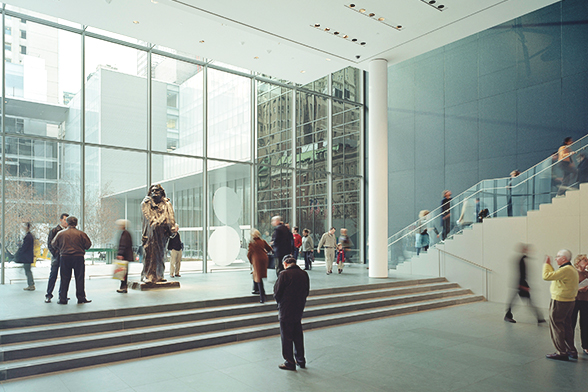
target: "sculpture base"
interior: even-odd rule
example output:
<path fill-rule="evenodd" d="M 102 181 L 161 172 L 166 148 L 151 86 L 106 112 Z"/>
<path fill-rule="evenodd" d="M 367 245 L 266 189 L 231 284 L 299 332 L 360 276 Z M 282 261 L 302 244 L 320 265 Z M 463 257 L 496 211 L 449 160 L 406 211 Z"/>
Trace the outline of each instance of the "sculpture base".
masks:
<path fill-rule="evenodd" d="M 173 289 L 180 288 L 180 282 L 176 281 L 168 281 L 164 282 L 158 282 L 154 283 L 150 282 L 130 282 L 130 288 L 134 290 L 147 291 L 153 290 L 168 289 Z"/>

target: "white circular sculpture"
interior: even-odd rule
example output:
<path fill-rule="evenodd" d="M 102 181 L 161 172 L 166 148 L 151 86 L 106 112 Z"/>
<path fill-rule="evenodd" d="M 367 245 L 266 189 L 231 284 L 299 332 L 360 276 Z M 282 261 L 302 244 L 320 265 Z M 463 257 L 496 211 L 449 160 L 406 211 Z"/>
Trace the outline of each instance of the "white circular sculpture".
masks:
<path fill-rule="evenodd" d="M 213 199 L 213 210 L 218 219 L 225 225 L 231 225 L 236 224 L 241 216 L 242 208 L 242 199 L 241 201 L 233 189 L 226 187 L 220 187 L 215 193 Z"/>
<path fill-rule="evenodd" d="M 239 254 L 240 248 L 240 239 L 238 233 L 231 227 L 227 226 L 223 226 L 216 229 L 209 238 L 208 245 L 208 251 L 211 258 L 214 263 L 219 266 L 228 266 L 234 261 Z"/>

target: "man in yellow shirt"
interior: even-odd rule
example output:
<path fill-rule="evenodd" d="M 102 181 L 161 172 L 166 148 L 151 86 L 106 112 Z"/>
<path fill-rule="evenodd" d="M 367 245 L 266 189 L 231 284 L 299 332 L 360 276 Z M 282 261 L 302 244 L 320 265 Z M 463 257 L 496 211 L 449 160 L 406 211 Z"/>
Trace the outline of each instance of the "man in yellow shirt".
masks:
<path fill-rule="evenodd" d="M 570 251 L 565 249 L 559 251 L 555 259 L 559 267 L 557 271 L 554 270 L 549 256 L 546 257 L 545 264 L 543 270 L 543 279 L 547 281 L 552 281 L 550 289 L 551 297 L 549 312 L 549 322 L 551 338 L 557 351 L 556 353 L 545 355 L 549 359 L 568 361 L 569 358 L 576 359 L 579 357 L 575 347 L 573 329 L 571 318 L 575 304 L 575 300 L 578 290 L 579 276 L 577 271 L 571 264 L 571 259 L 572 255 Z"/>

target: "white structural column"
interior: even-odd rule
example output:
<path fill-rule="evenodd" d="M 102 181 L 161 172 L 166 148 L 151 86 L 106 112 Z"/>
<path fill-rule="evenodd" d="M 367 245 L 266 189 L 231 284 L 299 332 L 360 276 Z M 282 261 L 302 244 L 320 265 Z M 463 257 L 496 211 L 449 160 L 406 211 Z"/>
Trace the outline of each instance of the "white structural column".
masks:
<path fill-rule="evenodd" d="M 381 59 L 374 59 L 369 66 L 369 105 L 368 110 L 369 114 L 368 133 L 368 192 L 369 196 L 368 205 L 369 233 L 368 241 L 369 263 L 369 278 L 388 278 L 388 252 L 387 248 L 388 226 L 388 140 L 387 67 L 387 60 Z"/>

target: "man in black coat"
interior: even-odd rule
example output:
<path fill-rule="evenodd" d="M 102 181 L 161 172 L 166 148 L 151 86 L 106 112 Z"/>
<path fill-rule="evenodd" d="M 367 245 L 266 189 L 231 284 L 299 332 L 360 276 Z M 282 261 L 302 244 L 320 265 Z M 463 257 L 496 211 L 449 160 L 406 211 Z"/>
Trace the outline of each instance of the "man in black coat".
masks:
<path fill-rule="evenodd" d="M 85 263 L 84 259 L 85 251 L 90 248 L 92 244 L 86 233 L 77 229 L 78 219 L 72 215 L 67 218 L 68 228 L 57 233 L 52 242 L 52 246 L 59 251 L 60 257 L 60 280 L 59 299 L 58 304 L 64 305 L 67 304 L 67 294 L 73 270 L 76 283 L 76 296 L 79 304 L 84 304 L 92 301 L 86 298 L 85 289 Z"/>
<path fill-rule="evenodd" d="M 133 244 L 131 234 L 127 229 L 129 224 L 128 220 L 121 219 L 116 221 L 118 227 L 121 231 L 121 235 L 119 240 L 117 256 L 117 260 L 125 260 L 128 262 L 132 262 L 134 257 L 132 248 Z M 119 293 L 127 293 L 128 283 L 128 263 L 127 268 L 125 276 L 123 280 L 121 280 L 120 288 L 116 291 Z"/>
<path fill-rule="evenodd" d="M 283 257 L 292 253 L 293 236 L 289 229 L 283 224 L 281 216 L 274 216 L 271 220 L 271 224 L 275 228 L 272 236 L 272 240 L 271 244 L 274 252 L 274 257 L 276 261 L 276 274 L 278 275 L 284 269 L 282 262 Z"/>
<path fill-rule="evenodd" d="M 52 245 L 52 240 L 54 239 L 58 232 L 67 228 L 67 224 L 66 220 L 69 215 L 70 214 L 64 213 L 60 215 L 59 224 L 50 231 L 48 235 L 47 243 L 47 247 L 51 254 L 51 266 L 49 278 L 47 286 L 47 291 L 45 297 L 45 303 L 50 303 L 53 296 L 53 291 L 55 287 L 56 282 L 59 270 L 60 259 L 59 258 L 59 253 Z"/>
<path fill-rule="evenodd" d="M 296 261 L 293 257 L 287 257 L 282 262 L 284 269 L 279 275 L 274 288 L 274 297 L 278 305 L 281 337 L 282 349 L 282 354 L 285 362 L 279 365 L 279 369 L 296 371 L 296 364 L 305 369 L 306 362 L 304 352 L 303 332 L 301 320 L 309 291 L 309 279 L 308 274 L 297 266 Z"/>
<path fill-rule="evenodd" d="M 15 255 L 15 259 L 18 263 L 22 263 L 27 279 L 28 286 L 23 289 L 26 291 L 34 291 L 35 289 L 33 274 L 32 275 L 31 267 L 35 260 L 34 253 L 34 238 L 30 231 L 31 229 L 31 224 L 28 222 L 23 223 L 24 229 L 26 233 L 24 237 L 21 245 L 17 251 Z"/>

